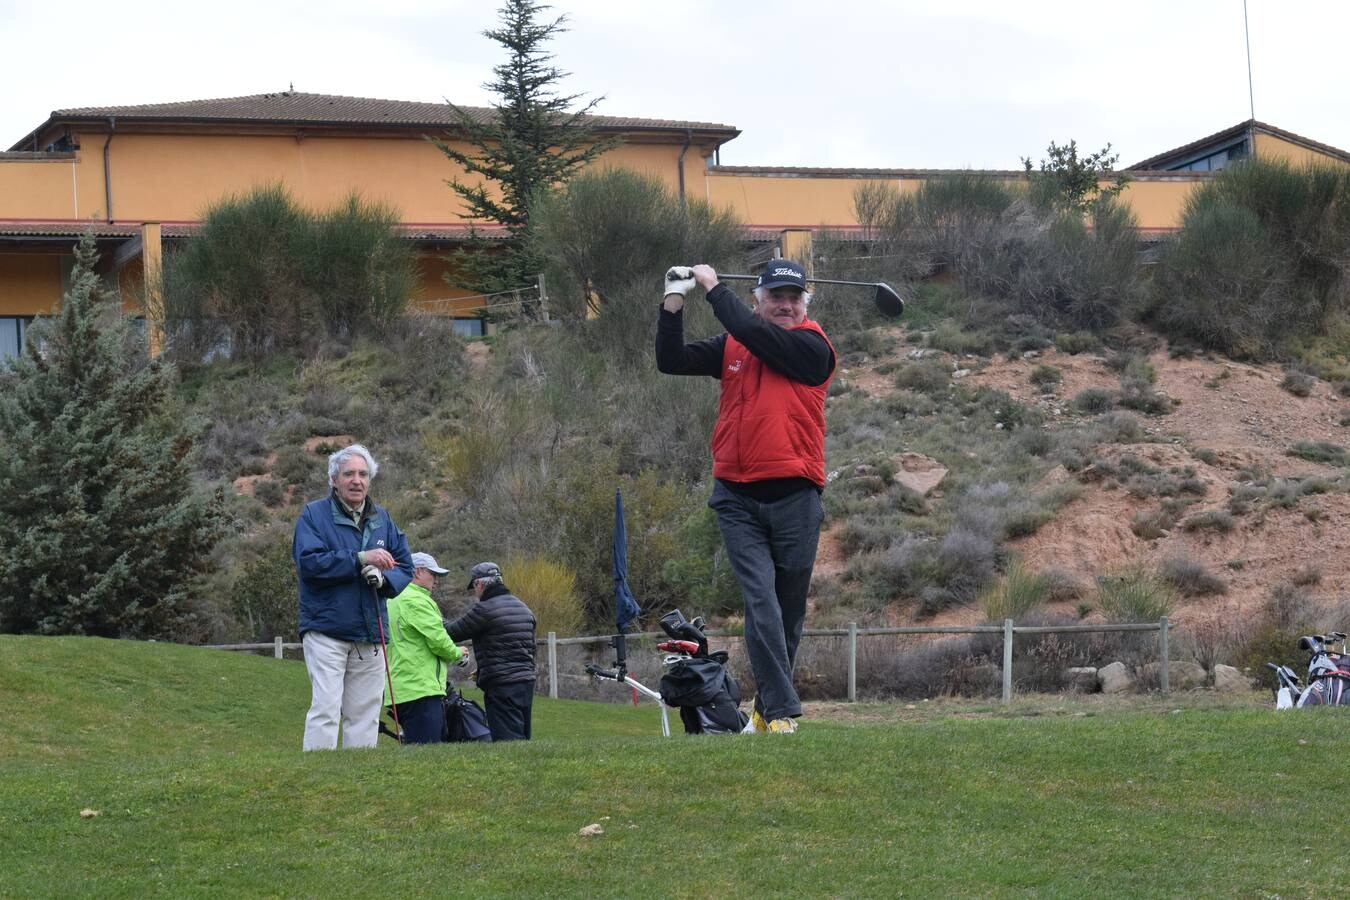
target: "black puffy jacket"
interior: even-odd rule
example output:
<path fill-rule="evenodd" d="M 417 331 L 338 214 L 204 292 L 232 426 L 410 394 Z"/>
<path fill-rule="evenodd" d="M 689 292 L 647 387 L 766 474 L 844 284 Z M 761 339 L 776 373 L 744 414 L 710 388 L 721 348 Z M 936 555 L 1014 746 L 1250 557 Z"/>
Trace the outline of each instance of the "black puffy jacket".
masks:
<path fill-rule="evenodd" d="M 476 603 L 462 616 L 445 627 L 455 642 L 472 640 L 474 656 L 478 668 L 477 684 L 482 687 L 536 680 L 535 641 L 536 617 L 523 602 L 511 594 L 504 584 L 488 586 Z"/>

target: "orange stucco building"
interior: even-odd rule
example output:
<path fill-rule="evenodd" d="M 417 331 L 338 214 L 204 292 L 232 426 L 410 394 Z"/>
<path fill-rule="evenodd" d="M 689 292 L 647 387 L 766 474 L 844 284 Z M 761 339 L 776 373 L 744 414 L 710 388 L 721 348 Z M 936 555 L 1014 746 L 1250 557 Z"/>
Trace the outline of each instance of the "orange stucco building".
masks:
<path fill-rule="evenodd" d="M 0 156 L 0 354 L 16 350 L 26 320 L 50 312 L 58 302 L 70 267 L 72 238 L 91 228 L 98 239 L 107 276 L 127 287 L 155 271 L 164 243 L 188 239 L 206 209 L 217 199 L 279 182 L 300 202 L 317 209 L 329 207 L 354 191 L 399 210 L 405 236 L 420 251 L 422 276 L 415 299 L 427 308 L 454 315 L 472 315 L 481 301 L 445 284 L 443 255 L 468 232 L 458 198 L 444 182 L 464 175 L 425 138 L 434 135 L 455 144 L 454 116 L 446 105 L 285 92 L 224 99 L 148 105 L 59 110 Z M 864 181 L 889 181 L 903 191 L 952 171 L 917 169 L 843 169 L 719 166 L 718 149 L 740 133 L 735 127 L 715 123 L 595 116 L 588 119 L 598 134 L 621 140 L 595 164 L 629 168 L 658 177 L 674 191 L 733 208 L 748 228 L 747 240 L 791 246 L 814 228 L 857 228 L 852 192 Z M 1252 120 L 1134 165 L 1125 195 L 1146 234 L 1174 230 L 1189 192 L 1209 172 L 1245 155 L 1350 163 L 1350 154 Z M 488 109 L 469 109 L 474 117 L 493 115 Z M 1018 179 L 1022 172 L 994 173 Z"/>

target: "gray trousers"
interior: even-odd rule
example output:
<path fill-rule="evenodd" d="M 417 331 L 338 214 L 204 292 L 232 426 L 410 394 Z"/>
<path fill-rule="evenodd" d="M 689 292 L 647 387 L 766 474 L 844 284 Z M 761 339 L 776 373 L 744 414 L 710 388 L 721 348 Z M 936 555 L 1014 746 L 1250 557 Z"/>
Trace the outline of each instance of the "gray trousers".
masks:
<path fill-rule="evenodd" d="M 744 604 L 744 640 L 757 688 L 755 706 L 767 720 L 801 715 L 801 705 L 793 684 L 793 669 L 805 619 L 806 601 L 816 554 L 823 513 L 819 492 L 810 487 L 773 503 L 763 503 L 730 491 L 718 481 L 708 504 L 716 513 L 732 569 L 741 587 Z"/>

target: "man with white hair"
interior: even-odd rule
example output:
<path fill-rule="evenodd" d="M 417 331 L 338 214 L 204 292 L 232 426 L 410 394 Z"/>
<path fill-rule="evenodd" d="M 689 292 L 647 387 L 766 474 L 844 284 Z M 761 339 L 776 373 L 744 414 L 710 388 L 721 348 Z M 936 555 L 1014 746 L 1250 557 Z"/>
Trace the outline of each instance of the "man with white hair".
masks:
<path fill-rule="evenodd" d="M 313 699 L 306 721 L 303 750 L 337 749 L 340 723 L 343 747 L 374 747 L 377 737 L 380 705 L 384 690 L 386 660 L 380 651 L 387 628 L 386 600 L 401 593 L 412 580 L 413 566 L 405 537 L 384 509 L 371 500 L 368 489 L 379 468 L 369 451 L 361 444 L 352 444 L 330 455 L 328 467 L 330 494 L 305 505 L 294 529 L 293 552 L 299 583 L 299 625 Z"/>
<path fill-rule="evenodd" d="M 714 489 L 708 504 L 716 513 L 729 562 L 740 585 L 744 604 L 744 640 L 757 688 L 751 719 L 755 731 L 783 734 L 795 733 L 802 708 L 793 683 L 793 669 L 806 614 L 806 604 L 823 516 L 820 493 L 825 483 L 825 398 L 836 364 L 835 352 L 821 326 L 807 316 L 810 299 L 804 267 L 789 259 L 771 259 L 758 279 L 753 312 L 718 277 L 712 266 L 674 267 L 667 272 L 655 346 L 658 370 L 665 374 L 710 376 L 720 380 L 718 417 L 712 436 Z M 697 284 L 706 290 L 706 299 L 726 332 L 709 340 L 683 342 L 683 296 Z"/>

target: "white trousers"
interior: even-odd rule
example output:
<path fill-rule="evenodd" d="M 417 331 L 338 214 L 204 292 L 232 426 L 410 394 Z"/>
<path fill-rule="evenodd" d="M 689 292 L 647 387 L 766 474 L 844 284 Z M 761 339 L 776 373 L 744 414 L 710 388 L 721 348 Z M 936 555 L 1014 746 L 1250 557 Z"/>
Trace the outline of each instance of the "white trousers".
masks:
<path fill-rule="evenodd" d="M 312 703 L 306 719 L 303 747 L 304 751 L 337 749 L 340 717 L 343 748 L 367 748 L 376 746 L 380 708 L 384 691 L 384 662 L 378 646 L 370 643 L 342 641 L 310 630 L 302 638 L 305 661 L 312 688 Z"/>

